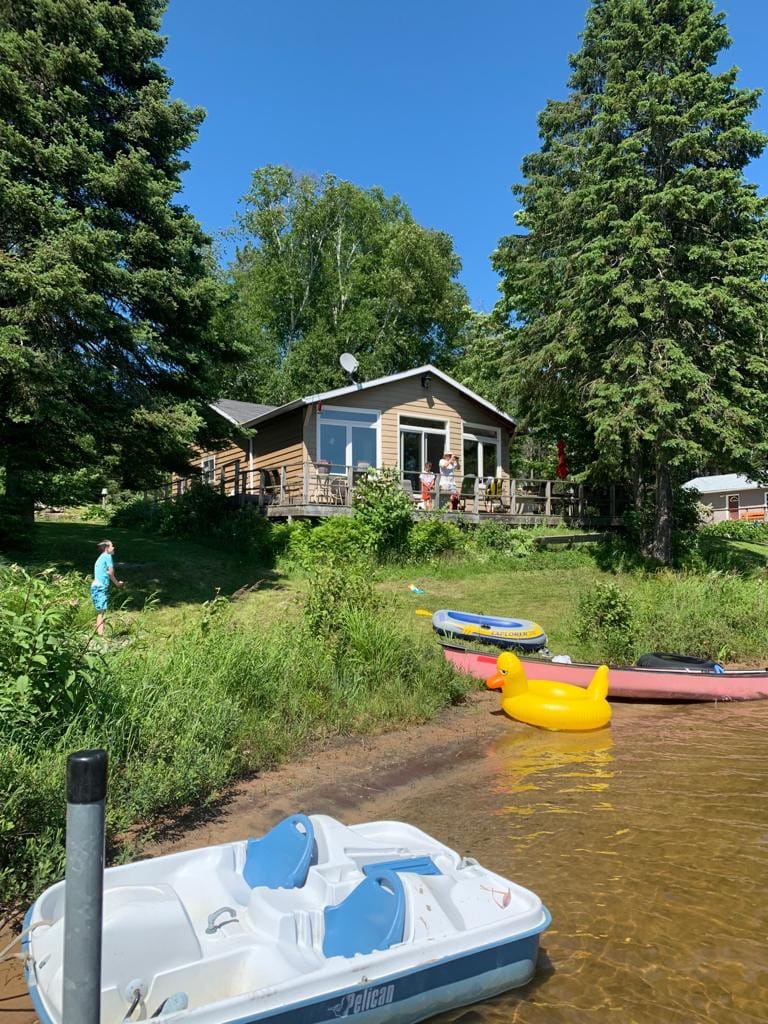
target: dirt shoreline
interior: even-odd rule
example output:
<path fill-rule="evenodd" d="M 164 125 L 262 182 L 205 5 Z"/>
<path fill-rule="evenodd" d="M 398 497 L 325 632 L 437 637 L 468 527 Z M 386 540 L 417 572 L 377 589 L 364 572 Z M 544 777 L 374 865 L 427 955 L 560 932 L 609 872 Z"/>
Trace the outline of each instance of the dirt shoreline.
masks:
<path fill-rule="evenodd" d="M 299 811 L 328 814 L 350 822 L 374 817 L 377 798 L 390 797 L 398 790 L 405 792 L 429 779 L 463 767 L 483 755 L 488 741 L 510 729 L 510 723 L 498 710 L 498 694 L 483 691 L 471 694 L 463 704 L 446 709 L 429 722 L 374 736 L 349 736 L 312 751 L 295 763 L 288 763 L 236 785 L 215 804 L 192 816 L 170 821 L 158 833 L 156 842 L 143 850 L 143 857 L 164 854 L 261 834 L 287 814 Z M 0 964 L 0 1024 L 37 1024 L 22 975 L 20 960 L 13 960 Z M 10 941 L 11 934 L 0 934 L 0 948 Z"/>

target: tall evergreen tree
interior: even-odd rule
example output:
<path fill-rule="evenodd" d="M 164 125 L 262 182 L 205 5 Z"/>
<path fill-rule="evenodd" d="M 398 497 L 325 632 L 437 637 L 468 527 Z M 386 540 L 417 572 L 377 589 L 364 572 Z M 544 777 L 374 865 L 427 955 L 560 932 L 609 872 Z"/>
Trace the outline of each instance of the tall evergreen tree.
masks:
<path fill-rule="evenodd" d="M 31 480 L 52 469 L 84 466 L 108 455 L 127 483 L 140 483 L 160 467 L 179 464 L 198 426 L 208 371 L 220 354 L 205 331 L 217 294 L 208 242 L 193 217 L 174 201 L 186 163 L 178 155 L 192 143 L 204 113 L 169 98 L 170 81 L 158 60 L 166 43 L 158 33 L 165 0 L 0 0 L 0 469 L 5 468 L 7 493 L 32 498 Z"/>
<path fill-rule="evenodd" d="M 370 378 L 432 362 L 451 364 L 468 312 L 466 291 L 454 278 L 461 266 L 448 234 L 420 227 L 399 197 L 388 197 L 378 188 L 366 190 L 328 174 L 318 179 L 276 165 L 256 170 L 237 225 L 241 245 L 231 268 L 232 290 L 224 327 L 237 336 L 247 354 L 231 375 L 226 393 L 231 397 L 277 403 L 347 382 L 337 358 L 346 350 L 357 355 L 363 376 Z"/>
<path fill-rule="evenodd" d="M 722 14 L 715 14 L 711 0 L 592 0 L 580 51 L 572 57 L 568 99 L 549 102 L 539 118 L 542 147 L 523 161 L 524 183 L 514 189 L 522 202 L 518 220 L 528 233 L 502 239 L 493 261 L 503 277 L 503 311 L 522 322 L 507 352 L 505 372 L 516 377 L 522 412 L 533 422 L 551 422 L 553 413 L 569 418 L 574 434 L 584 433 L 595 447 L 594 477 L 631 480 L 638 509 L 651 523 L 645 551 L 664 563 L 671 558 L 673 490 L 688 474 L 716 458 L 722 467 L 765 477 L 768 460 L 768 395 L 766 202 L 744 178 L 743 168 L 765 148 L 766 137 L 749 125 L 760 94 L 736 87 L 736 69 L 714 73 L 716 57 L 730 42 Z"/>

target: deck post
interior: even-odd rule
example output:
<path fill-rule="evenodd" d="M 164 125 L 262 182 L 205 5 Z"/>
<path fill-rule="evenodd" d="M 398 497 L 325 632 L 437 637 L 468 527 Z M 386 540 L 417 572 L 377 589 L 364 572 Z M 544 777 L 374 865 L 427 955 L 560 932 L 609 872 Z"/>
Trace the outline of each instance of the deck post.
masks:
<path fill-rule="evenodd" d="M 107 753 L 102 749 L 89 749 L 70 754 L 67 759 L 66 872 L 64 927 L 62 1016 L 64 1024 L 100 1024 L 103 887 L 105 851 L 105 803 L 107 787 Z"/>
<path fill-rule="evenodd" d="M 480 492 L 480 476 L 476 474 L 474 482 L 474 514 L 479 515 L 480 509 L 479 510 Z"/>
<path fill-rule="evenodd" d="M 303 504 L 309 504 L 309 490 L 310 482 L 309 473 L 310 467 L 309 462 L 303 462 Z"/>
<path fill-rule="evenodd" d="M 259 476 L 258 495 L 258 502 L 259 508 L 263 509 L 265 504 L 265 469 L 259 468 L 258 472 Z"/>
<path fill-rule="evenodd" d="M 346 500 L 342 503 L 351 507 L 352 501 L 352 493 L 354 485 L 354 473 L 353 466 L 350 464 L 347 468 L 347 479 Z"/>
<path fill-rule="evenodd" d="M 545 480 L 545 516 L 551 516 L 552 512 L 552 480 Z"/>
<path fill-rule="evenodd" d="M 280 467 L 280 494 L 279 499 L 281 505 L 285 504 L 286 486 L 286 479 L 287 473 L 285 464 Z"/>
<path fill-rule="evenodd" d="M 516 501 L 516 478 L 510 478 L 510 514 L 515 515 L 517 514 Z"/>
<path fill-rule="evenodd" d="M 579 518 L 583 518 L 585 510 L 585 500 L 584 485 L 579 483 L 578 488 L 578 514 Z"/>

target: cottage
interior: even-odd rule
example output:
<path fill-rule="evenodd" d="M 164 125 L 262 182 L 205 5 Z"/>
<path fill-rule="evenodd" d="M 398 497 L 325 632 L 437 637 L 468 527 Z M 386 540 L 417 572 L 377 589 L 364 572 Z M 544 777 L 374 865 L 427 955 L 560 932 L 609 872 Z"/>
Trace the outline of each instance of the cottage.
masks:
<path fill-rule="evenodd" d="M 443 453 L 449 450 L 459 457 L 455 486 L 462 507 L 474 512 L 510 506 L 509 443 L 515 429 L 515 419 L 434 366 L 426 366 L 300 398 L 279 407 L 222 399 L 211 407 L 238 428 L 239 437 L 223 450 L 198 452 L 193 460 L 206 482 L 218 484 L 229 495 L 250 495 L 266 507 L 269 514 L 285 514 L 288 505 L 292 514 L 323 514 L 332 511 L 328 506 L 348 506 L 355 480 L 369 468 L 392 467 L 399 469 L 405 490 L 414 495 L 415 504 L 421 500 L 420 472 L 428 461 L 436 472 Z M 443 505 L 449 505 L 450 495 L 442 495 Z M 176 480 L 178 490 L 185 482 Z"/>
<path fill-rule="evenodd" d="M 757 483 L 737 473 L 693 478 L 682 486 L 686 489 L 699 491 L 702 503 L 712 508 L 712 521 L 720 521 L 728 519 L 737 519 L 761 521 L 768 519 L 768 485 Z"/>

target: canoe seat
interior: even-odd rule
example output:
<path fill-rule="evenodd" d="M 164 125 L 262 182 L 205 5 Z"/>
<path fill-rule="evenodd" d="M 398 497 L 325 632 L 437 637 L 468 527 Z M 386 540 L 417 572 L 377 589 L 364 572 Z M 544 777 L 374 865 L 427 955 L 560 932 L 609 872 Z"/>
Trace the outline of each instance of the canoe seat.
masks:
<path fill-rule="evenodd" d="M 366 954 L 376 950 L 385 950 L 403 940 L 405 913 L 405 895 L 402 882 L 393 870 L 381 869 L 370 873 L 339 905 L 325 908 L 325 932 L 323 942 L 323 952 L 326 957 L 340 956 L 351 957 L 357 954 Z"/>
<path fill-rule="evenodd" d="M 248 840 L 243 875 L 245 882 L 252 888 L 262 886 L 272 889 L 302 887 L 305 883 L 310 865 L 317 858 L 313 824 L 305 814 L 295 814 L 280 822 L 261 838 Z"/>

